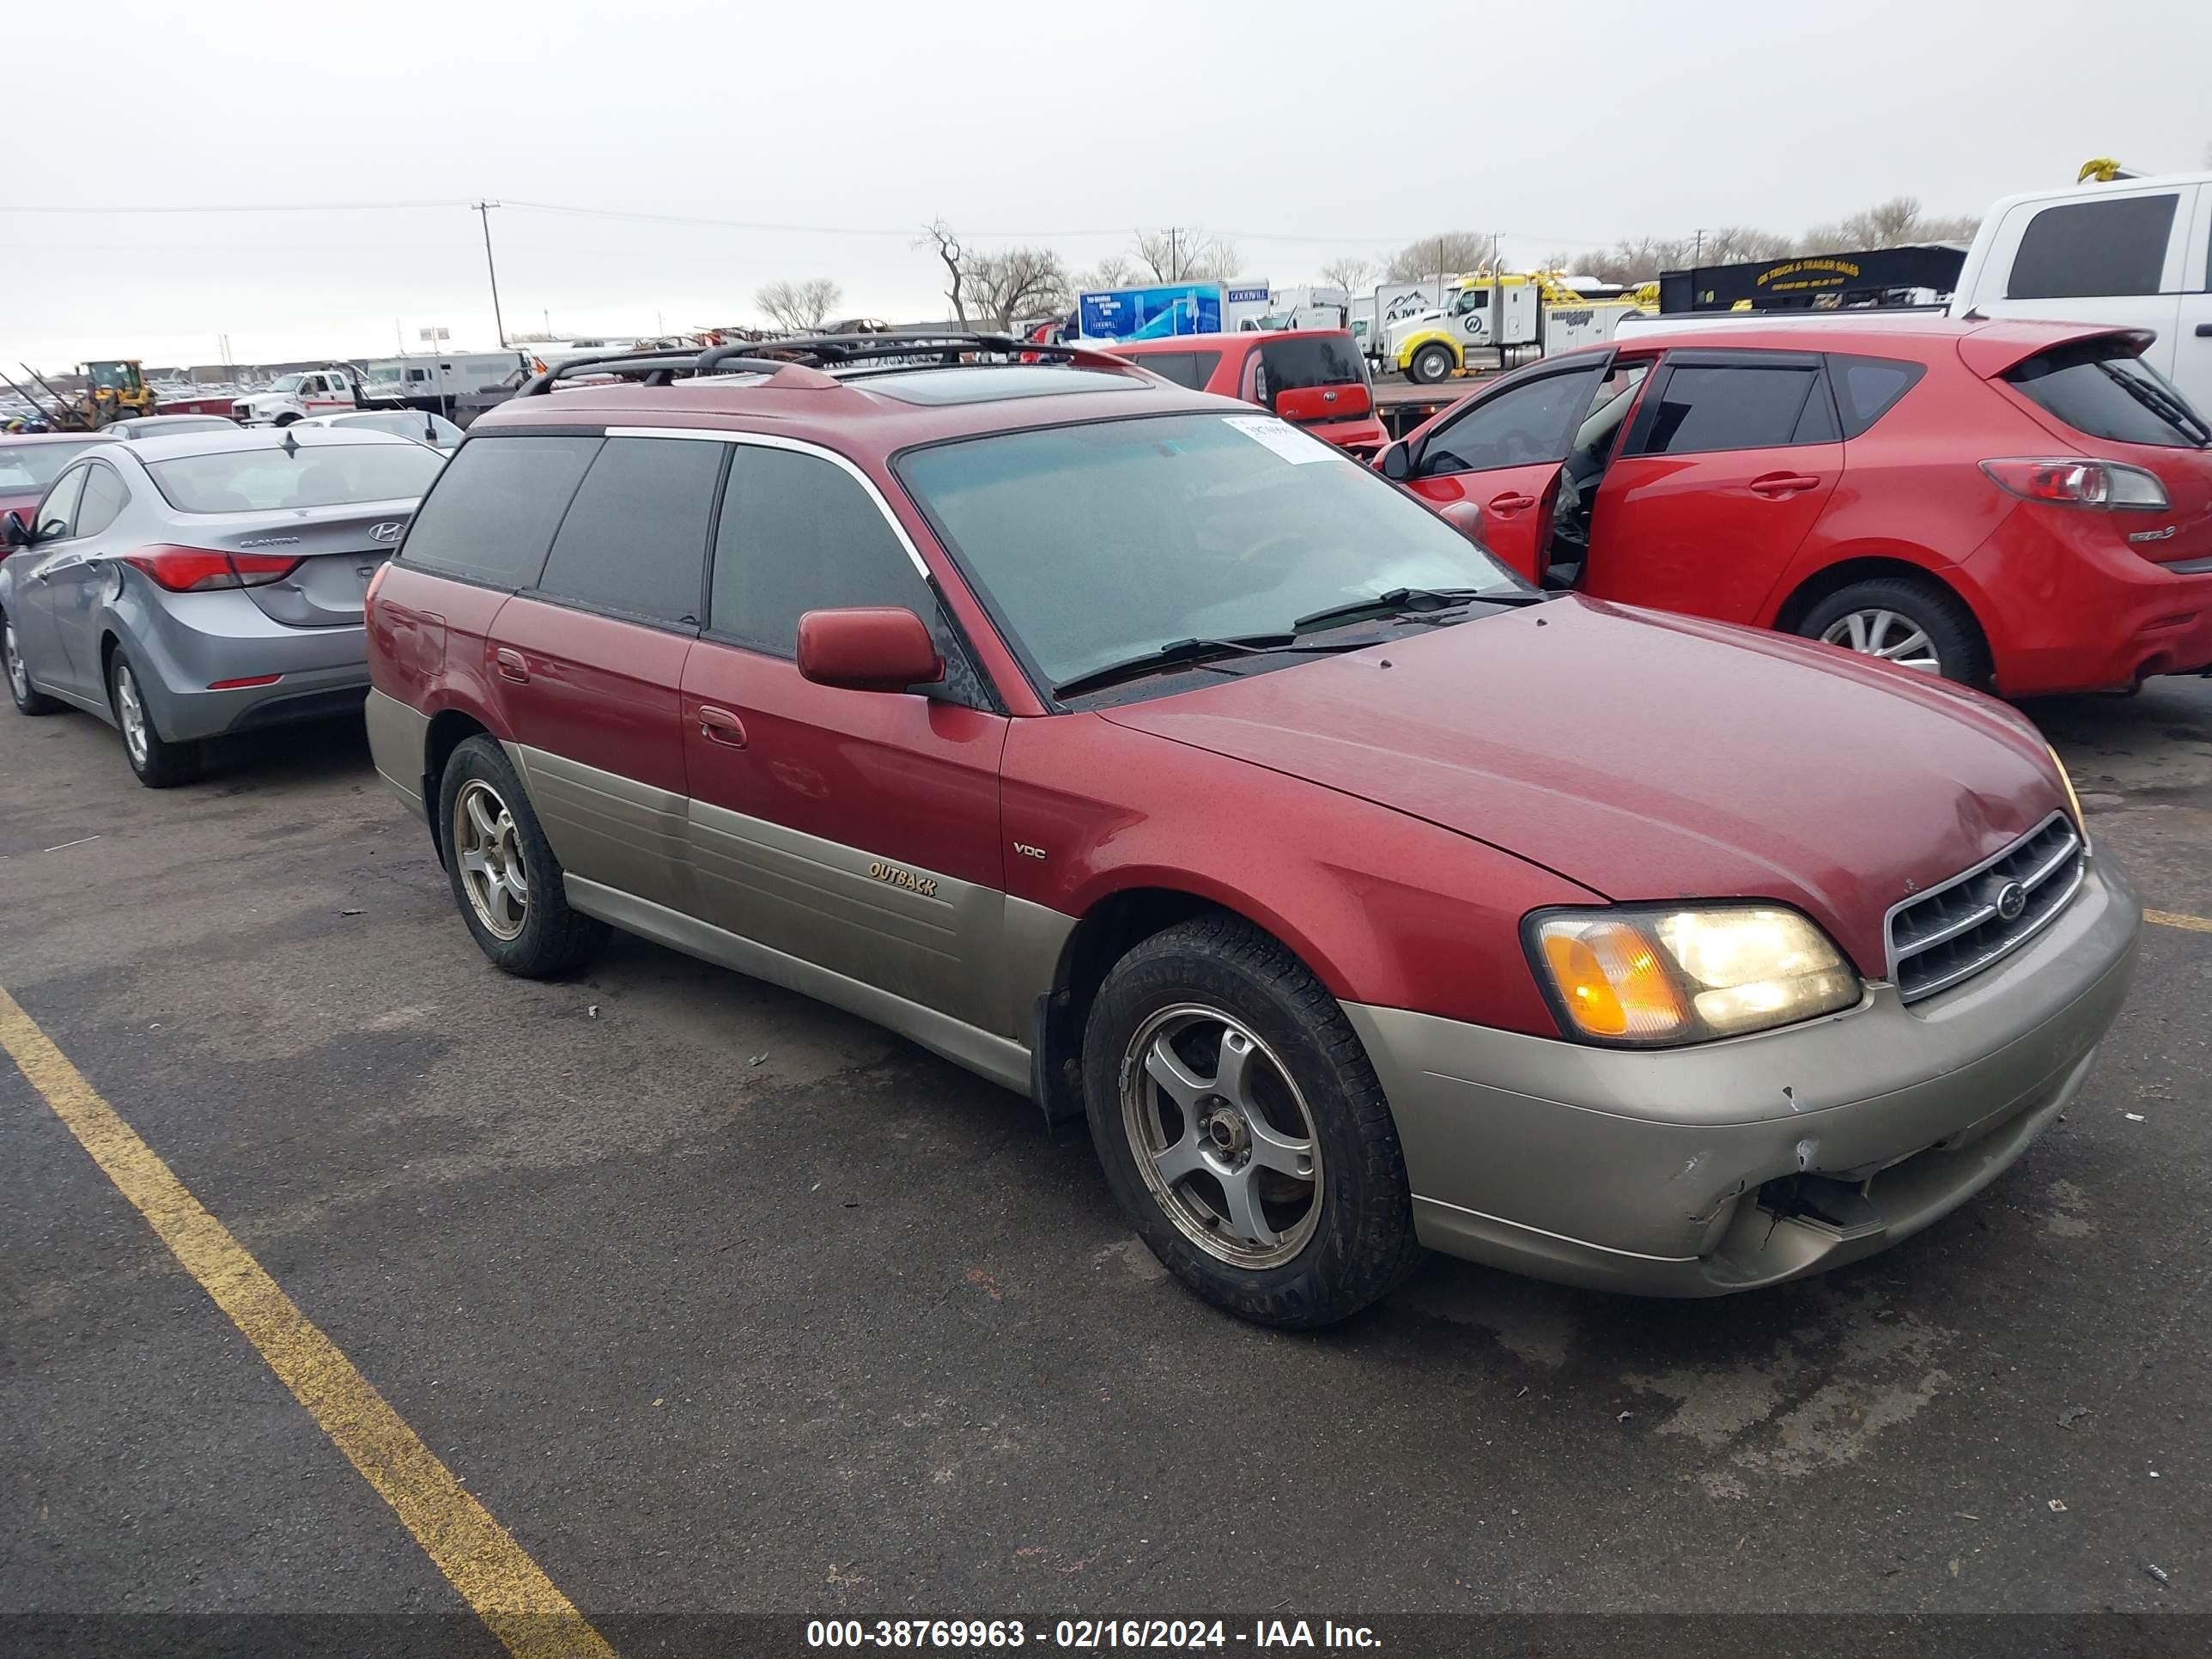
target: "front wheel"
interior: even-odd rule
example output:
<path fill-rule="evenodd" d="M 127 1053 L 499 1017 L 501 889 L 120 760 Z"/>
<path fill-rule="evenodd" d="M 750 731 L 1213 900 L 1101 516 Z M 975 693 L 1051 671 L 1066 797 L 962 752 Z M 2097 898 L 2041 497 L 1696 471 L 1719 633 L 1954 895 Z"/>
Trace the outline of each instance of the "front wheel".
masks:
<path fill-rule="evenodd" d="M 150 788 L 168 788 L 191 781 L 199 773 L 201 752 L 198 744 L 172 741 L 163 737 L 146 700 L 137 667 L 120 648 L 112 654 L 109 672 L 110 701 L 125 744 L 127 759 L 139 782 Z"/>
<path fill-rule="evenodd" d="M 1243 920 L 1222 915 L 1180 924 L 1139 945 L 1110 971 L 1092 1007 L 1085 1037 L 1084 1076 L 1089 1124 L 1109 1184 L 1121 1208 L 1158 1258 L 1200 1297 L 1255 1322 L 1291 1328 L 1314 1328 L 1345 1318 L 1388 1292 L 1418 1261 L 1404 1161 L 1382 1090 L 1355 1033 L 1325 986 L 1283 945 Z"/>
<path fill-rule="evenodd" d="M 42 716 L 57 712 L 62 706 L 58 701 L 35 690 L 30 680 L 27 665 L 21 655 L 18 639 L 13 621 L 0 612 L 0 669 L 4 669 L 11 700 L 18 712 L 27 716 Z"/>
<path fill-rule="evenodd" d="M 1450 348 L 1439 343 L 1431 343 L 1422 348 L 1415 353 L 1407 368 L 1408 379 L 1416 384 L 1429 385 L 1440 383 L 1449 378 L 1458 366 Z"/>
<path fill-rule="evenodd" d="M 1905 577 L 1883 577 L 1854 583 L 1827 597 L 1805 614 L 1796 630 L 1800 635 L 1891 662 L 1905 668 L 1971 684 L 1984 680 L 1990 672 L 1984 647 L 1972 617 L 1957 599 L 1931 584 Z"/>
<path fill-rule="evenodd" d="M 514 768 L 498 743 L 486 735 L 469 738 L 455 749 L 441 779 L 438 807 L 447 866 L 457 906 L 481 950 L 501 969 L 522 977 L 546 977 L 580 968 L 608 938 L 607 925 L 574 911 L 566 900 L 562 872 Z"/>

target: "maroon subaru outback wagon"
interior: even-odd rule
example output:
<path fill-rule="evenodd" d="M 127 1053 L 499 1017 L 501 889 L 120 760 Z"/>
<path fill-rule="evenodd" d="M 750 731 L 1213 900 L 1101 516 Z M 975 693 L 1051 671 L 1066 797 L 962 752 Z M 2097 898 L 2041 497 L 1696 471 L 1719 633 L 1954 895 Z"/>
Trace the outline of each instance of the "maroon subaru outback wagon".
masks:
<path fill-rule="evenodd" d="M 967 336 L 936 343 L 836 338 L 777 348 L 805 362 L 647 356 L 565 391 L 550 378 L 479 421 L 428 495 L 369 604 L 370 727 L 378 769 L 428 819 L 464 923 L 494 963 L 526 975 L 566 970 L 617 927 L 860 1012 L 1068 1119 L 1086 1115 L 1110 1189 L 1158 1257 L 1198 1292 L 1250 1318 L 1313 1326 L 1382 1295 L 1426 1246 L 1552 1278 L 1640 1292 L 1705 1296 L 1774 1283 L 1863 1255 L 1936 1221 L 2015 1159 L 2076 1091 L 2129 984 L 2140 914 L 2124 874 L 2089 839 L 2061 767 L 2022 716 L 1972 691 L 1820 645 L 1534 590 L 1409 494 L 1275 416 L 1076 349 L 1021 365 L 1024 342 Z"/>

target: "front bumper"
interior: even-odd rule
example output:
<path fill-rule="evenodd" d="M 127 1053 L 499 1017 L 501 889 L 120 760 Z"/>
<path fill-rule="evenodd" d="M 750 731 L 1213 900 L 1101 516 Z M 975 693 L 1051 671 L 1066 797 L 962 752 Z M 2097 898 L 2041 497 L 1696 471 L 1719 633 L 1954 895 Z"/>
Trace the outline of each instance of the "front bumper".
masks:
<path fill-rule="evenodd" d="M 2028 945 L 1957 988 L 1906 1008 L 1890 985 L 1874 984 L 1857 1008 L 1797 1027 L 1695 1048 L 1641 1053 L 1592 1048 L 1364 1005 L 1346 1005 L 1390 1100 L 1413 1190 L 1417 1234 L 1430 1248 L 1546 1279 L 1644 1295 L 1708 1297 L 1794 1279 L 1870 1255 L 1943 1217 L 2008 1167 L 2073 1097 L 2124 1000 L 2132 975 L 2142 912 L 2124 873 L 2101 853 L 2068 909 Z M 1799 1188 L 1845 1197 L 1826 1215 L 1800 1214 Z"/>

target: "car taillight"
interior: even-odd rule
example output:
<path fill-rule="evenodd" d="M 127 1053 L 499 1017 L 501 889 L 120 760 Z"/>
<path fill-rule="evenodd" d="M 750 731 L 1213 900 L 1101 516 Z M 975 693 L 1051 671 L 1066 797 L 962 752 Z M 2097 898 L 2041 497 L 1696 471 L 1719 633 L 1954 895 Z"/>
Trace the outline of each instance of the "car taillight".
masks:
<path fill-rule="evenodd" d="M 1982 461 L 1982 471 L 2007 492 L 2030 501 L 2097 507 L 2166 509 L 2170 501 L 2159 477 L 2144 469 L 2120 464 L 2072 459 L 2008 459 Z"/>
<path fill-rule="evenodd" d="M 158 544 L 142 548 L 125 556 L 125 562 L 144 573 L 162 588 L 173 592 L 203 592 L 267 585 L 283 580 L 304 562 L 300 557 L 246 552 L 232 552 L 169 544 Z"/>

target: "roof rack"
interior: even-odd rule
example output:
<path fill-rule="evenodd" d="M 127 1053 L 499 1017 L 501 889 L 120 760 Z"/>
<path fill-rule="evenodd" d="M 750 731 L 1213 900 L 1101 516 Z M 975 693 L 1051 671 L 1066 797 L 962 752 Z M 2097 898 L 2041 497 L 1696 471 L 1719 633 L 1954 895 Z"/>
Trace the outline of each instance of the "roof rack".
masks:
<path fill-rule="evenodd" d="M 568 359 L 525 383 L 518 397 L 549 394 L 561 380 L 583 374 L 637 374 L 647 386 L 667 386 L 678 374 L 775 374 L 794 364 L 818 369 L 894 359 L 936 359 L 935 362 L 885 363 L 885 368 L 951 366 L 976 353 L 1068 362 L 1083 368 L 1128 368 L 1127 362 L 1091 347 L 1036 343 L 998 332 L 934 331 L 927 333 L 823 335 L 690 349 L 679 349 L 597 355 Z"/>

